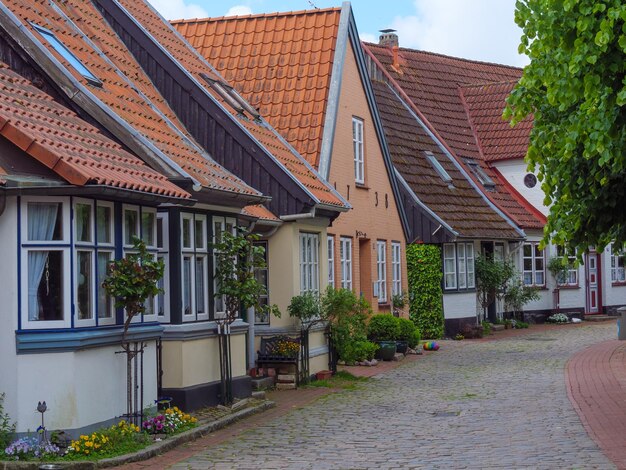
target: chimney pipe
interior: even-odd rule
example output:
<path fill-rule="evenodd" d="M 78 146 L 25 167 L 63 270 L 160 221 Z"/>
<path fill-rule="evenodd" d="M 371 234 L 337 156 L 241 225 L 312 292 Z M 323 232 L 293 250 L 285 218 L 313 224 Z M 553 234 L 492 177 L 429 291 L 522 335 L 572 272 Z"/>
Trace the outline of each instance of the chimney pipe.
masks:
<path fill-rule="evenodd" d="M 395 70 L 399 72 L 400 71 L 399 54 L 399 48 L 397 44 L 393 46 L 392 47 L 392 57 L 393 59 L 392 66 Z"/>

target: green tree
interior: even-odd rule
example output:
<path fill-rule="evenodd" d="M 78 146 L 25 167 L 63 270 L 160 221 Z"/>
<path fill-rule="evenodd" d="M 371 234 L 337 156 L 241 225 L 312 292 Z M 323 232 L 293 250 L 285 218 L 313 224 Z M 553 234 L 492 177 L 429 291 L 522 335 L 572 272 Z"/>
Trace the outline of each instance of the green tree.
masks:
<path fill-rule="evenodd" d="M 590 244 L 602 249 L 614 239 L 620 247 L 626 240 L 626 132 L 626 3 L 622 0 L 517 0 L 515 21 L 523 30 L 519 52 L 527 55 L 531 61 L 509 97 L 505 115 L 514 124 L 531 116 L 534 120 L 527 156 L 530 171 L 537 171 L 545 197 L 545 204 L 551 207 L 544 235 L 544 244 L 552 238 L 556 244 L 566 245 L 572 251 L 577 246 L 581 254 Z"/>

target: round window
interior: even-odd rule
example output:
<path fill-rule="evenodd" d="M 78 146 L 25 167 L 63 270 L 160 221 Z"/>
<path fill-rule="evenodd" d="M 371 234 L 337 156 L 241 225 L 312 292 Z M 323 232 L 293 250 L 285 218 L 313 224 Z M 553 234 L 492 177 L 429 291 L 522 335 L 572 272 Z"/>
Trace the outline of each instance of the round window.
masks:
<path fill-rule="evenodd" d="M 535 187 L 537 183 L 537 179 L 535 175 L 531 173 L 529 173 L 525 175 L 524 179 L 524 183 L 526 187 L 531 188 Z"/>

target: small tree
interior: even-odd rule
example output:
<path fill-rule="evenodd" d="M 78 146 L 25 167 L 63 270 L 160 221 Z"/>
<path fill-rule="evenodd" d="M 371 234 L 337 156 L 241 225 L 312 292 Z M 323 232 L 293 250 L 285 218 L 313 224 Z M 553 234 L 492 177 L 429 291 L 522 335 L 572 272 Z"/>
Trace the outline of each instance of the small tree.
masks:
<path fill-rule="evenodd" d="M 475 261 L 476 287 L 479 302 L 483 310 L 483 317 L 487 318 L 487 307 L 497 300 L 501 301 L 505 296 L 511 280 L 514 278 L 516 272 L 515 267 L 512 262 L 494 260 L 492 257 L 478 256 Z"/>
<path fill-rule="evenodd" d="M 520 278 L 517 277 L 510 282 L 505 293 L 504 298 L 506 309 L 511 311 L 514 318 L 522 320 L 521 315 L 523 306 L 532 301 L 535 301 L 540 299 L 538 288 L 531 286 L 524 285 Z"/>
<path fill-rule="evenodd" d="M 259 298 L 267 293 L 265 286 L 256 279 L 255 268 L 265 268 L 264 248 L 254 244 L 260 237 L 250 232 L 244 227 L 236 227 L 236 233 L 224 232 L 221 239 L 213 245 L 216 261 L 216 269 L 215 276 L 217 288 L 214 296 L 224 298 L 225 314 L 222 318 L 217 319 L 220 348 L 222 392 L 222 401 L 224 405 L 232 404 L 232 375 L 230 337 L 230 326 L 242 310 L 252 308 L 256 311 L 280 316 L 280 312 L 276 305 L 262 305 Z"/>
<path fill-rule="evenodd" d="M 113 261 L 108 265 L 108 275 L 102 284 L 107 293 L 115 298 L 115 307 L 124 308 L 127 317 L 124 323 L 122 342 L 121 346 L 127 359 L 127 416 L 137 424 L 142 421 L 143 405 L 143 389 L 138 389 L 139 385 L 135 382 L 138 369 L 137 358 L 142 355 L 146 345 L 142 342 L 131 342 L 127 340 L 128 329 L 134 317 L 145 312 L 146 302 L 163 291 L 158 286 L 158 282 L 164 275 L 164 264 L 162 260 L 155 259 L 148 251 L 144 242 L 135 236 L 133 240 L 134 252 L 121 259 Z"/>

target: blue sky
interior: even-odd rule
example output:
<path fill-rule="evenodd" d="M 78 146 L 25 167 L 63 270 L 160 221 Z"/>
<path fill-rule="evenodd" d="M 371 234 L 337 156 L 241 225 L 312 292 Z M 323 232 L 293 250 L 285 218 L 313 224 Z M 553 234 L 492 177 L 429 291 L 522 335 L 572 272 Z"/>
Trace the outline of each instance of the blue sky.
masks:
<path fill-rule="evenodd" d="M 522 31 L 514 23 L 514 0 L 352 0 L 352 6 L 360 36 L 363 40 L 377 42 L 379 29 L 390 28 L 397 29 L 401 46 L 441 53 L 459 57 L 520 66 L 527 64 L 529 59 L 516 53 Z M 226 16 L 238 14 L 251 14 L 309 9 L 313 8 L 311 3 L 320 8 L 341 6 L 341 0 L 219 0 L 148 0 L 168 19 Z"/>

